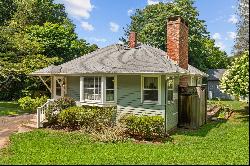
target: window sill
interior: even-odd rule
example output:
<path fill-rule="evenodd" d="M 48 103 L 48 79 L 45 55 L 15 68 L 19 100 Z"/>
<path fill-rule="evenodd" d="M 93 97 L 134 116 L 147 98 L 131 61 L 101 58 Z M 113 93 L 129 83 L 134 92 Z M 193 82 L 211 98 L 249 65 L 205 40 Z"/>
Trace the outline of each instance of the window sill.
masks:
<path fill-rule="evenodd" d="M 95 106 L 103 107 L 108 106 L 116 106 L 116 103 L 114 102 L 104 102 L 106 103 L 97 102 L 97 101 L 95 102 L 91 101 L 93 102 L 87 101 L 80 101 L 80 103 L 79 101 L 80 105 Z"/>
<path fill-rule="evenodd" d="M 149 105 L 159 105 L 161 104 L 157 101 L 153 102 L 155 101 L 145 101 L 143 102 L 142 103 L 142 104 Z"/>

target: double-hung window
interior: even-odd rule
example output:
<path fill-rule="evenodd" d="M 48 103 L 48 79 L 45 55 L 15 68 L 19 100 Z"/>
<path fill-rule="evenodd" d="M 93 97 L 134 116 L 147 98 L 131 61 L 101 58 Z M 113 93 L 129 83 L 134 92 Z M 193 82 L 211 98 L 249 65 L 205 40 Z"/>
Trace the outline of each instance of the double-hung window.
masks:
<path fill-rule="evenodd" d="M 148 101 L 148 103 L 152 102 L 154 103 L 159 101 L 159 77 L 142 77 L 143 80 L 142 81 L 143 85 L 142 83 L 142 91 L 143 95 L 142 96 L 143 102 L 147 103 Z"/>
<path fill-rule="evenodd" d="M 95 101 L 101 101 L 101 77 L 84 77 L 84 98 L 87 102 L 88 100 Z"/>
<path fill-rule="evenodd" d="M 167 96 L 168 103 L 174 102 L 173 101 L 174 87 L 174 80 L 172 77 L 168 79 L 167 82 L 167 93 L 168 91 Z"/>
<path fill-rule="evenodd" d="M 106 101 L 111 102 L 109 101 L 114 101 L 114 80 L 115 82 L 114 77 L 106 77 Z"/>

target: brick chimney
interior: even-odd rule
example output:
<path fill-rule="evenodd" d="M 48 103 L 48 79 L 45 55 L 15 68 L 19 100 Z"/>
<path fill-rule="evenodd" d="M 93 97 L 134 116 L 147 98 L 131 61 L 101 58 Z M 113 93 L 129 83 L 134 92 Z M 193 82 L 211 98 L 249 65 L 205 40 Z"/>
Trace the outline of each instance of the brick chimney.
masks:
<path fill-rule="evenodd" d="M 167 20 L 167 43 L 166 45 L 167 55 L 173 60 L 181 67 L 185 69 L 188 69 L 188 25 L 187 23 L 182 17 L 178 16 L 172 16 L 174 17 L 169 17 Z M 185 87 L 187 86 L 188 82 L 187 76 L 182 76 L 180 79 L 180 86 Z"/>
<path fill-rule="evenodd" d="M 129 47 L 131 48 L 135 48 L 137 44 L 136 33 L 134 32 L 130 32 L 129 39 Z"/>

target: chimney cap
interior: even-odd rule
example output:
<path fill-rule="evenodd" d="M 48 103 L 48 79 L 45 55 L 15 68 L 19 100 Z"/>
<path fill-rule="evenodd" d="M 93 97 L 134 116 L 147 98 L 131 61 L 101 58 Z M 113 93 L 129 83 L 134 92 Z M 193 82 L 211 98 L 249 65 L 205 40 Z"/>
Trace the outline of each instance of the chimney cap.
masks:
<path fill-rule="evenodd" d="M 167 18 L 167 22 L 172 21 L 177 21 L 178 20 L 183 23 L 188 27 L 188 23 L 182 16 L 178 15 L 172 15 Z"/>

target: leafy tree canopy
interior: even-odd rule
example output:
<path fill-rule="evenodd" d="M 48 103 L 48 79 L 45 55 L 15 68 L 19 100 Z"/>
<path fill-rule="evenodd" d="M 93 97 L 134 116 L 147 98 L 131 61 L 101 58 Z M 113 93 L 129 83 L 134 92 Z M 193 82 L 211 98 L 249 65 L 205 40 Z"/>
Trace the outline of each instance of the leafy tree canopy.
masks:
<path fill-rule="evenodd" d="M 42 89 L 46 89 L 40 81 L 36 78 L 27 76 L 28 74 L 34 71 L 48 66 L 52 64 L 58 64 L 93 51 L 97 49 L 97 45 L 91 45 L 83 39 L 79 39 L 75 31 L 75 26 L 67 17 L 64 6 L 61 4 L 56 4 L 51 0 L 0 0 L 0 81 L 0 89 L 2 93 L 0 95 L 0 100 L 12 99 L 19 98 L 25 90 L 25 94 L 32 94 L 32 91 Z M 17 88 L 17 83 L 18 85 L 18 91 Z"/>
<path fill-rule="evenodd" d="M 234 47 L 234 53 L 236 56 L 241 54 L 243 52 L 249 50 L 249 0 L 238 0 L 237 9 L 237 15 L 239 16 L 239 20 L 237 24 L 237 34 Z"/>
<path fill-rule="evenodd" d="M 131 23 L 125 29 L 125 36 L 120 39 L 125 42 L 129 35 L 130 31 L 135 31 L 138 37 L 138 41 L 152 45 L 165 51 L 166 39 L 166 22 L 168 17 L 176 15 L 182 16 L 189 24 L 189 64 L 190 64 L 204 71 L 205 71 L 209 68 L 223 68 L 228 65 L 228 61 L 226 53 L 219 50 L 219 48 L 215 46 L 214 40 L 210 39 L 210 37 L 205 24 L 205 21 L 198 19 L 199 11 L 193 6 L 194 2 L 193 0 L 175 0 L 170 3 L 161 3 L 153 5 L 149 5 L 142 9 L 137 9 L 135 13 L 131 17 Z"/>
<path fill-rule="evenodd" d="M 240 96 L 244 96 L 245 98 L 248 94 L 249 96 L 249 52 L 247 51 L 246 50 L 243 54 L 233 60 L 232 64 L 228 67 L 229 69 L 224 73 L 222 78 L 221 80 L 221 84 L 220 86 L 222 90 L 226 93 L 239 97 Z"/>

